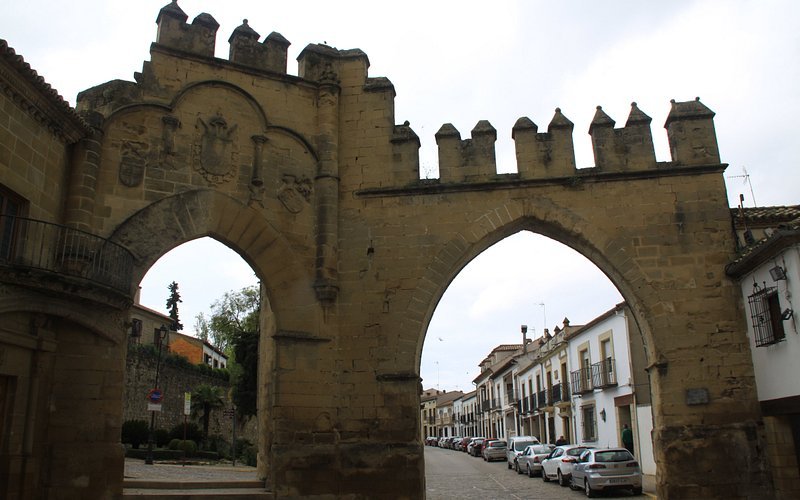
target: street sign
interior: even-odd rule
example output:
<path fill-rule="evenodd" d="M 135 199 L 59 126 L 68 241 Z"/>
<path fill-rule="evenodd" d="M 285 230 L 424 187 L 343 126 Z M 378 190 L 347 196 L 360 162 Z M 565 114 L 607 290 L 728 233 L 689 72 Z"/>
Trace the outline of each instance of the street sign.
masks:
<path fill-rule="evenodd" d="M 227 409 L 223 411 L 223 415 L 229 418 L 233 418 L 234 416 L 235 410 L 231 409 Z"/>
<path fill-rule="evenodd" d="M 148 403 L 148 406 L 147 411 L 157 412 L 161 412 L 162 406 L 161 404 L 152 403 Z"/>
<path fill-rule="evenodd" d="M 163 398 L 163 394 L 161 390 L 156 388 L 153 388 L 155 389 L 151 389 L 148 393 L 147 398 L 151 403 L 159 403 L 161 402 Z"/>
<path fill-rule="evenodd" d="M 185 416 L 189 416 L 191 412 L 191 393 L 189 392 L 185 392 L 184 395 L 184 409 L 183 411 Z"/>

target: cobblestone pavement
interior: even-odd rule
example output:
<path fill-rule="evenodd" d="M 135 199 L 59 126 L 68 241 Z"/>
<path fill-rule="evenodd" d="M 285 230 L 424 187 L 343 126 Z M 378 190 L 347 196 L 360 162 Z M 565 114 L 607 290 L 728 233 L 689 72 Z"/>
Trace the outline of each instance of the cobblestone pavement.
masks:
<path fill-rule="evenodd" d="M 231 464 L 209 465 L 188 465 L 184 466 L 180 464 L 156 462 L 152 465 L 145 465 L 144 460 L 125 458 L 124 479 L 141 480 L 188 481 L 251 481 L 256 479 L 256 468 L 237 464 L 234 468 Z"/>
<path fill-rule="evenodd" d="M 431 447 L 425 447 L 427 500 L 448 500 L 452 499 L 475 500 L 535 500 L 539 499 L 556 500 L 578 499 L 583 497 L 583 493 L 558 486 L 554 482 L 545 483 L 539 478 L 530 478 L 508 469 L 506 463 L 500 461 L 488 463 L 463 453 Z M 247 466 L 225 464 L 217 465 L 186 465 L 158 462 L 153 465 L 145 465 L 142 459 L 126 459 L 124 474 L 125 480 L 178 481 L 256 481 L 256 468 Z M 655 498 L 653 494 L 646 492 L 652 484 L 652 478 L 645 483 L 645 496 L 635 497 L 628 491 L 603 496 L 605 498 L 636 498 L 644 500 Z"/>
<path fill-rule="evenodd" d="M 445 500 L 454 499 L 477 500 L 535 500 L 539 499 L 558 500 L 574 500 L 584 497 L 583 491 L 572 491 L 553 482 L 544 483 L 541 478 L 531 478 L 508 469 L 505 461 L 488 463 L 479 458 L 472 457 L 464 453 L 432 447 L 425 447 L 427 500 Z M 604 498 L 629 498 L 649 500 L 653 495 L 633 496 L 629 490 L 603 495 Z"/>

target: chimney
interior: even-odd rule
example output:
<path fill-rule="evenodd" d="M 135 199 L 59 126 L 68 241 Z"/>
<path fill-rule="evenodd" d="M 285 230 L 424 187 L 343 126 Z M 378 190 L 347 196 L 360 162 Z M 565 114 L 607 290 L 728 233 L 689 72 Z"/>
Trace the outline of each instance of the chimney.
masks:
<path fill-rule="evenodd" d="M 527 325 L 523 324 L 521 327 L 522 338 L 523 350 L 524 353 L 527 353 L 527 346 L 528 342 L 527 337 Z"/>

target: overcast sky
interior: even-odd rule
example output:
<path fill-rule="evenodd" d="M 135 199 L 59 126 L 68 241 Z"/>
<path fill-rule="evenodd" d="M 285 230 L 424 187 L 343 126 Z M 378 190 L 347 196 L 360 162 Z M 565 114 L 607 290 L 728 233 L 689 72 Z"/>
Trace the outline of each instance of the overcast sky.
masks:
<path fill-rule="evenodd" d="M 800 2 L 792 1 L 562 1 L 331 1 L 277 2 L 180 0 L 179 5 L 191 18 L 208 11 L 221 25 L 217 37 L 217 56 L 227 58 L 227 38 L 245 17 L 262 38 L 276 30 L 290 41 L 289 72 L 296 75 L 296 56 L 308 43 L 326 43 L 341 49 L 360 48 L 370 57 L 370 76 L 387 76 L 396 88 L 395 115 L 398 123 L 408 120 L 422 141 L 422 172 L 435 177 L 437 153 L 433 136 L 443 123 L 453 123 L 465 139 L 478 120 L 488 119 L 498 131 L 497 151 L 499 171 L 515 171 L 511 126 L 521 116 L 529 116 L 544 132 L 557 106 L 575 123 L 575 145 L 578 168 L 593 166 L 588 126 L 598 104 L 622 127 L 634 100 L 651 117 L 658 161 L 670 160 L 663 126 L 672 98 L 682 102 L 698 97 L 717 114 L 715 120 L 722 161 L 726 163 L 730 204 L 736 206 L 739 193 L 745 194 L 745 206 L 798 204 L 800 149 L 796 146 L 800 108 L 800 29 Z M 441 302 L 427 334 L 421 374 L 425 387 L 470 390 L 481 359 L 498 343 L 520 343 L 519 325 L 525 323 L 539 337 L 546 322 L 551 329 L 567 315 L 574 324 L 583 323 L 611 308 L 622 298 L 598 269 L 575 252 L 551 240 L 527 233 L 507 238 L 474 260 L 454 281 Z M 75 0 L 68 2 L 7 0 L 0 5 L 0 35 L 73 105 L 79 91 L 113 79 L 132 80 L 133 72 L 140 71 L 156 33 L 155 17 L 168 0 L 106 1 Z M 183 324 L 190 330 L 195 313 L 203 311 L 223 293 L 256 282 L 252 272 L 233 252 L 212 241 L 203 240 L 182 246 L 157 263 L 143 282 L 143 304 L 164 311 L 168 281 L 178 281 L 185 302 L 180 307 Z M 752 188 L 743 181 L 746 168 Z M 208 272 L 209 257 L 216 265 Z"/>

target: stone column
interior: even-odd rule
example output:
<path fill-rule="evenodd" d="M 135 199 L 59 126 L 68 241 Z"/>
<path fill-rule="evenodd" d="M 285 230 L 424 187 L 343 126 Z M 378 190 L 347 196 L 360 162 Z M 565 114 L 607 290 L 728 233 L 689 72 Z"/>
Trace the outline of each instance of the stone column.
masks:
<path fill-rule="evenodd" d="M 64 224 L 71 227 L 91 232 L 92 226 L 91 220 L 94 212 L 96 193 L 97 177 L 100 163 L 102 142 L 104 134 L 103 128 L 104 120 L 102 115 L 93 112 L 84 116 L 91 129 L 91 133 L 77 143 L 71 161 L 73 167 L 70 173 L 66 204 Z"/>
<path fill-rule="evenodd" d="M 319 89 L 318 140 L 319 158 L 315 183 L 316 234 L 315 289 L 318 300 L 328 306 L 335 301 L 338 291 L 338 202 L 339 180 L 338 156 L 339 112 L 339 100 L 340 88 L 338 79 L 336 74 L 329 70 L 322 75 Z"/>

